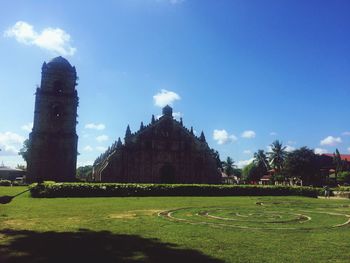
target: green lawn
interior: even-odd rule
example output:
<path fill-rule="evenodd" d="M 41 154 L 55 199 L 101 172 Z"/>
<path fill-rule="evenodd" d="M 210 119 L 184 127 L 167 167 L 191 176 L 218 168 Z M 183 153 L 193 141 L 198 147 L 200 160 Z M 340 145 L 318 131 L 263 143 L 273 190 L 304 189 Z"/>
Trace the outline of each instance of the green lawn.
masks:
<path fill-rule="evenodd" d="M 0 262 L 171 262 L 350 262 L 350 225 L 345 223 L 350 219 L 350 200 L 330 200 L 299 197 L 156 197 L 104 198 L 71 198 L 39 199 L 31 198 L 28 193 L 14 199 L 10 204 L 0 205 Z M 9 195 L 24 191 L 24 187 L 0 187 L 0 195 Z"/>

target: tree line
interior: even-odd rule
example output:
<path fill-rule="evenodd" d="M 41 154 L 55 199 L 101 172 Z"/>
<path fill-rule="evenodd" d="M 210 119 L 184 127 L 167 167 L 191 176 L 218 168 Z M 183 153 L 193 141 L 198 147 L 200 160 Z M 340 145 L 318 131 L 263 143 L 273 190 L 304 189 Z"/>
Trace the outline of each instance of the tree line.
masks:
<path fill-rule="evenodd" d="M 297 182 L 301 182 L 305 185 L 315 185 L 319 186 L 331 183 L 350 184 L 350 171 L 349 162 L 342 160 L 337 148 L 332 157 L 315 154 L 313 150 L 305 146 L 290 152 L 286 152 L 286 147 L 278 140 L 276 140 L 270 145 L 271 149 L 270 153 L 260 149 L 254 153 L 254 158 L 252 162 L 244 167 L 240 173 L 235 173 L 236 166 L 232 158 L 228 157 L 222 164 L 223 171 L 229 176 L 234 175 L 238 176 L 243 181 L 247 183 L 259 181 L 264 175 L 271 174 L 272 176 L 271 180 L 279 182 L 288 182 L 292 181 Z M 327 176 L 331 167 L 334 171 L 334 181 L 329 181 Z"/>

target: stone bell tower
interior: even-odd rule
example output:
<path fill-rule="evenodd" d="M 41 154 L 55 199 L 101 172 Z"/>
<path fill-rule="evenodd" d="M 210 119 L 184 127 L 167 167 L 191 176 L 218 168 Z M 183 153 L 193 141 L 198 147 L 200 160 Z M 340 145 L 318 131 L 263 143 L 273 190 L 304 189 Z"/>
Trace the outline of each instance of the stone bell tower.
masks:
<path fill-rule="evenodd" d="M 44 180 L 59 181 L 75 181 L 77 154 L 77 145 L 78 137 L 76 133 L 78 97 L 75 89 L 77 77 L 75 67 L 72 67 L 68 61 L 61 56 L 55 58 L 48 63 L 44 63 L 42 67 L 42 73 L 41 84 L 36 91 L 34 118 L 34 122 L 32 131 L 29 137 L 29 150 L 27 182 L 35 182 Z"/>

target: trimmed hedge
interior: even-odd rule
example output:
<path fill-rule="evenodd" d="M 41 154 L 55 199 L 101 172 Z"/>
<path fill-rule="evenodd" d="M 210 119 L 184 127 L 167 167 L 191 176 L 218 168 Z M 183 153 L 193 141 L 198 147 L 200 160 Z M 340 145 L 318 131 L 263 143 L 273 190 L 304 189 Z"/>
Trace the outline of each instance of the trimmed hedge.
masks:
<path fill-rule="evenodd" d="M 44 183 L 42 184 L 35 184 L 31 185 L 30 190 L 32 197 L 45 197 L 49 198 L 60 197 L 117 197 L 140 196 L 289 196 L 294 195 L 298 196 L 317 197 L 321 190 L 317 188 L 307 187 L 275 186 L 270 185 L 266 186 L 248 185 L 215 185 L 193 184 L 131 184 L 109 183 Z"/>
<path fill-rule="evenodd" d="M 11 181 L 9 180 L 0 180 L 0 186 L 11 186 Z"/>

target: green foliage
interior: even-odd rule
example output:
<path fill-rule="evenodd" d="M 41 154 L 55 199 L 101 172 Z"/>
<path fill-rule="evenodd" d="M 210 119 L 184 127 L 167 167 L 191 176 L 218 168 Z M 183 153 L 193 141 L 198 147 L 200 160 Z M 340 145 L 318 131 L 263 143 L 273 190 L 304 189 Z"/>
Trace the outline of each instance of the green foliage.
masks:
<path fill-rule="evenodd" d="M 350 184 L 350 172 L 348 171 L 342 171 L 344 172 L 339 172 L 338 175 L 337 179 L 339 183 L 345 184 L 344 183 Z"/>
<path fill-rule="evenodd" d="M 234 163 L 233 159 L 231 157 L 227 157 L 226 161 L 222 162 L 222 166 L 224 170 L 225 173 L 229 176 L 233 175 L 234 173 L 234 169 L 236 166 Z"/>
<path fill-rule="evenodd" d="M 287 177 L 291 178 L 294 177 L 302 179 L 305 185 L 315 184 L 317 185 L 321 185 L 320 170 L 319 164 L 317 160 L 317 157 L 313 150 L 306 147 L 302 147 L 297 149 L 290 153 L 288 155 L 285 161 L 285 167 L 284 171 Z"/>
<path fill-rule="evenodd" d="M 280 140 L 276 140 L 270 145 L 271 147 L 271 152 L 268 153 L 271 166 L 278 172 L 276 173 L 281 173 L 283 169 L 285 159 L 287 155 L 286 148 L 286 146 L 282 146 L 282 142 L 278 141 Z"/>
<path fill-rule="evenodd" d="M 128 184 L 106 183 L 46 183 L 42 184 L 35 184 L 31 185 L 31 195 L 34 197 L 115 197 L 138 196 L 261 196 L 268 195 L 275 196 L 296 195 L 312 197 L 317 197 L 319 192 L 316 188 L 304 187 L 273 186 L 243 185 L 219 185 L 173 184 Z"/>
<path fill-rule="evenodd" d="M 257 165 L 253 162 L 244 167 L 242 171 L 242 179 L 246 182 L 256 181 L 260 180 L 260 179 L 263 175 L 263 174 Z"/>
<path fill-rule="evenodd" d="M 77 168 L 76 174 L 76 178 L 82 181 L 92 181 L 92 171 L 93 167 L 90 165 L 86 165 L 88 166 L 82 166 Z"/>
<path fill-rule="evenodd" d="M 24 159 L 27 163 L 29 158 L 29 153 L 30 141 L 31 140 L 27 139 L 23 142 L 23 146 L 18 153 L 18 154 L 22 156 L 23 160 Z"/>
<path fill-rule="evenodd" d="M 9 180 L 0 180 L 0 186 L 11 186 L 11 181 Z"/>

